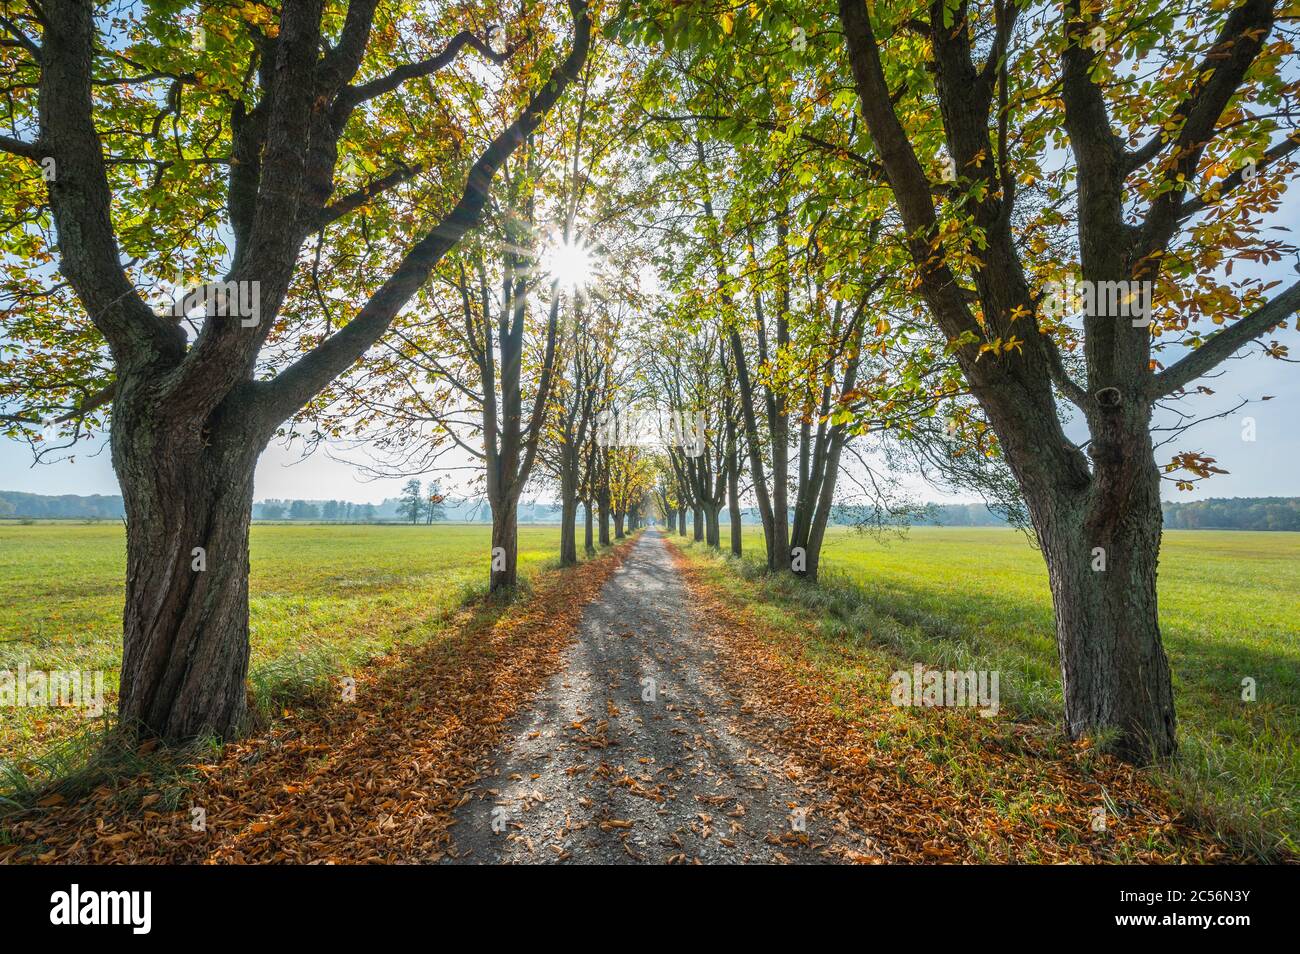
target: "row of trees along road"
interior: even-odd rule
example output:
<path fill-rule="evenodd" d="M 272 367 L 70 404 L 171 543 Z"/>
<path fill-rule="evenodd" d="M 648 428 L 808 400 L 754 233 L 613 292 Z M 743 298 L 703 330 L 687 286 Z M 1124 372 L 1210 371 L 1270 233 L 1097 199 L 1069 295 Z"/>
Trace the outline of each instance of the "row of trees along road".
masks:
<path fill-rule="evenodd" d="M 1151 423 L 1157 405 L 1186 396 L 1200 378 L 1246 346 L 1283 359 L 1286 347 L 1269 338 L 1300 306 L 1296 276 L 1232 277 L 1233 263 L 1273 264 L 1294 250 L 1274 233 L 1281 194 L 1296 171 L 1294 8 L 1272 2 L 1063 4 L 937 2 L 928 4 L 839 0 L 835 3 L 738 7 L 725 4 L 634 3 L 622 28 L 625 41 L 670 53 L 653 62 L 660 80 L 644 108 L 669 145 L 693 137 L 697 143 L 693 206 L 704 219 L 701 242 L 716 255 L 712 299 L 732 340 L 741 395 L 763 394 L 765 405 L 743 399 L 753 478 L 774 567 L 786 561 L 785 422 L 798 397 L 766 383 L 807 373 L 792 325 L 793 256 L 827 260 L 821 271 L 845 328 L 863 302 L 880 293 L 863 353 L 914 366 L 863 381 L 844 378 L 829 421 L 885 421 L 908 433 L 911 414 L 943 415 L 1010 467 L 1046 559 L 1054 601 L 1068 734 L 1110 732 L 1117 752 L 1136 761 L 1171 754 L 1176 746 L 1171 676 L 1160 638 L 1156 598 L 1161 475 L 1189 483 L 1213 473 L 1213 460 L 1191 450 L 1157 458 Z M 1074 276 L 1086 283 L 1148 283 L 1154 305 L 1149 328 L 1094 307 L 1078 323 L 1051 308 L 1050 286 Z M 757 382 L 746 382 L 746 334 L 752 330 L 758 346 Z M 758 469 L 764 440 L 774 475 L 769 488 Z M 1070 439 L 1064 423 L 1077 414 L 1086 439 Z M 753 421 L 767 410 L 767 434 Z M 724 187 L 733 207 L 717 208 Z"/>
<path fill-rule="evenodd" d="M 640 306 L 639 267 L 645 255 L 635 236 L 636 211 L 644 201 L 626 149 L 625 114 L 633 105 L 621 51 L 597 37 L 564 99 L 505 163 L 488 195 L 481 228 L 443 260 L 416 297 L 416 306 L 398 317 L 374 359 L 354 366 L 300 416 L 313 440 L 342 433 L 369 449 L 371 472 L 386 476 L 469 470 L 471 488 L 487 497 L 492 515 L 491 591 L 511 590 L 517 583 L 517 506 L 527 485 L 550 482 L 558 489 L 561 507 L 561 564 L 577 563 L 576 513 L 585 503 L 586 551 L 594 550 L 598 510 L 600 543 L 620 538 L 644 516 L 645 456 L 634 449 L 610 447 L 601 438 L 599 419 L 616 407 L 629 362 L 620 355 L 620 344 Z"/>
<path fill-rule="evenodd" d="M 6 367 L 9 427 L 65 416 L 74 436 L 111 406 L 112 453 L 127 512 L 127 584 L 119 714 L 123 724 L 169 740 L 236 733 L 244 715 L 248 644 L 248 537 L 255 461 L 277 431 L 382 339 L 446 255 L 478 224 L 498 173 L 535 132 L 584 65 L 593 26 L 585 0 L 573 0 L 565 11 L 534 4 L 503 24 L 498 10 L 467 4 L 430 9 L 424 4 L 301 0 L 281 6 L 152 4 L 102 12 L 87 0 L 48 0 L 38 5 L 4 4 L 4 174 L 5 252 L 21 262 L 6 278 L 21 317 L 5 322 L 4 337 L 32 345 L 33 357 Z M 149 290 L 174 274 L 229 281 L 257 306 L 256 320 L 226 297 L 192 322 L 151 301 Z M 193 548 L 206 549 L 206 572 L 191 570 Z"/>
<path fill-rule="evenodd" d="M 770 571 L 816 580 L 825 527 L 850 488 L 880 494 L 881 478 L 860 451 L 872 441 L 948 484 L 981 490 L 1026 519 L 1044 550 L 1055 607 L 1068 734 L 1105 732 L 1121 755 L 1140 761 L 1175 751 L 1175 711 L 1155 603 L 1162 477 L 1189 485 L 1215 472 L 1213 459 L 1178 446 L 1201 377 L 1244 348 L 1285 359 L 1287 347 L 1270 338 L 1300 305 L 1300 285 L 1260 275 L 1294 250 L 1272 230 L 1296 165 L 1294 11 L 1269 2 L 1058 4 L 823 0 L 795 5 L 652 0 L 604 6 L 530 4 L 510 18 L 471 2 L 439 8 L 358 0 L 210 10 L 149 5 L 117 19 L 97 18 L 87 0 L 51 0 L 5 17 L 4 244 L 15 262 L 3 334 L 26 347 L 2 364 L 5 429 L 41 445 L 52 420 L 73 443 L 111 413 L 114 461 L 129 513 L 122 719 L 168 740 L 236 730 L 247 661 L 247 536 L 253 465 L 270 438 L 355 442 L 385 476 L 464 471 L 492 506 L 493 591 L 515 586 L 518 499 L 530 483 L 555 487 L 562 507 L 561 562 L 576 562 L 579 506 L 588 551 L 659 514 L 677 532 L 721 548 L 721 508 L 729 509 L 732 552 L 741 553 L 740 511 L 757 507 Z M 189 270 L 259 283 L 260 319 L 249 328 L 219 307 L 191 322 L 150 306 L 141 287 Z M 1071 281 L 1146 284 L 1153 306 L 1149 327 L 1093 309 L 1080 318 L 1054 307 L 1052 288 Z M 609 417 L 637 406 L 684 414 L 681 439 L 656 446 L 607 441 Z M 1153 439 L 1157 412 L 1173 404 L 1176 426 Z M 195 545 L 208 547 L 207 574 L 189 572 Z"/>

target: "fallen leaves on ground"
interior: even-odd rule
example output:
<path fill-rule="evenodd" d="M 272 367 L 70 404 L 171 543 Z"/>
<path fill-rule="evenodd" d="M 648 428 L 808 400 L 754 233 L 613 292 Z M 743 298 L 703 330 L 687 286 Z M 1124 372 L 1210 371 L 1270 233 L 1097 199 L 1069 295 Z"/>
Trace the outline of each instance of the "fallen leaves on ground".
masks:
<path fill-rule="evenodd" d="M 1187 823 L 1140 770 L 1088 750 L 1087 744 L 1049 746 L 1050 730 L 1000 719 L 983 719 L 974 713 L 937 709 L 897 709 L 865 679 L 847 685 L 810 660 L 801 636 L 767 624 L 710 580 L 708 566 L 689 559 L 674 545 L 671 549 L 688 588 L 699 630 L 718 643 L 731 689 L 740 697 L 747 727 L 763 736 L 772 750 L 788 752 L 802 773 L 805 789 L 821 793 L 813 812 L 869 834 L 878 852 L 850 859 L 865 862 L 940 863 L 1093 863 L 1117 861 L 1145 863 L 1218 863 L 1243 861 L 1208 834 Z M 804 611 L 781 607 L 811 630 L 817 623 Z M 1094 809 L 1106 808 L 1106 829 L 1093 831 Z"/>
<path fill-rule="evenodd" d="M 529 597 L 503 610 L 466 611 L 451 630 L 428 644 L 402 647 L 355 675 L 355 702 L 296 710 L 263 735 L 226 746 L 216 764 L 200 766 L 172 810 L 156 810 L 158 798 L 145 777 L 99 788 L 79 799 L 45 805 L 41 811 L 6 821 L 9 845 L 0 848 L 0 862 L 131 863 L 304 863 L 431 862 L 439 859 L 449 844 L 453 810 L 467 798 L 466 789 L 479 777 L 507 722 L 561 666 L 562 651 L 572 640 L 585 607 L 626 556 L 628 545 L 576 568 L 540 575 Z M 206 830 L 193 830 L 193 808 L 203 809 Z"/>

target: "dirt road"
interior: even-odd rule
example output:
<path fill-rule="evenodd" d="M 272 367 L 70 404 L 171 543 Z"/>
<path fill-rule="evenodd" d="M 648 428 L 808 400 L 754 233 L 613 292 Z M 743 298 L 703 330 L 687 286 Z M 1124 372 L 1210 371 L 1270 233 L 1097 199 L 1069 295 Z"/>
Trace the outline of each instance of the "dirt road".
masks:
<path fill-rule="evenodd" d="M 465 863 L 835 863 L 848 835 L 808 811 L 814 800 L 787 778 L 783 757 L 747 735 L 737 700 L 724 686 L 725 648 L 700 635 L 692 626 L 686 592 L 661 533 L 647 531 L 583 616 L 577 641 L 568 651 L 564 668 L 513 725 L 471 798 L 456 814 L 454 860 Z"/>

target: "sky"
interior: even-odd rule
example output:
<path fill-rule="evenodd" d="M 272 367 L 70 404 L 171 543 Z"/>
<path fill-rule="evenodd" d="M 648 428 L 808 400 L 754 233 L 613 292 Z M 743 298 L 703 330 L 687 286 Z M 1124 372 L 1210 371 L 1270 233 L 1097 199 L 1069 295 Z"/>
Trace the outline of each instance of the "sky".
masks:
<path fill-rule="evenodd" d="M 1199 484 L 1192 492 L 1178 491 L 1167 481 L 1164 499 L 1184 501 L 1213 497 L 1256 496 L 1300 496 L 1300 366 L 1253 356 L 1229 362 L 1221 377 L 1201 381 L 1216 391 L 1213 397 L 1196 399 L 1194 407 L 1201 414 L 1218 412 L 1236 404 L 1239 398 L 1250 398 L 1254 402 L 1230 417 L 1203 422 L 1157 453 L 1164 461 L 1176 451 L 1195 450 L 1215 458 L 1228 473 Z M 368 480 L 358 468 L 321 452 L 302 460 L 299 451 L 274 443 L 262 454 L 255 476 L 255 499 L 278 498 L 334 499 L 376 503 L 399 494 L 403 478 Z M 0 439 L 0 490 L 48 494 L 119 494 L 107 444 L 102 438 L 87 443 L 74 460 L 33 466 L 31 452 L 25 443 Z M 919 499 L 941 502 L 968 501 L 974 498 L 949 494 L 915 479 L 902 481 L 904 488 Z M 1300 355 L 1300 335 L 1290 329 L 1281 339 Z M 1255 441 L 1243 440 L 1245 417 L 1254 417 Z M 1076 424 L 1069 428 L 1071 438 L 1079 438 L 1083 429 Z M 1273 395 L 1272 401 L 1257 401 L 1262 395 Z"/>
<path fill-rule="evenodd" d="M 1217 378 L 1203 378 L 1198 382 L 1214 389 L 1216 395 L 1185 402 L 1184 408 L 1206 418 L 1249 398 L 1253 402 L 1232 415 L 1203 422 L 1157 452 L 1158 463 L 1180 451 L 1193 451 L 1213 457 L 1227 473 L 1196 484 L 1192 491 L 1179 491 L 1167 480 L 1162 495 L 1166 500 L 1186 501 L 1217 497 L 1300 496 L 1300 365 L 1250 355 L 1222 365 Z M 336 455 L 319 452 L 303 460 L 299 451 L 274 443 L 262 455 L 255 474 L 255 499 L 280 498 L 333 499 L 375 503 L 398 495 L 406 478 L 371 479 Z M 105 437 L 83 444 L 75 459 L 34 466 L 30 448 L 22 442 L 0 438 L 0 490 L 47 494 L 119 494 Z M 1239 261 L 1237 277 L 1263 277 L 1278 281 L 1274 294 L 1294 282 L 1300 265 L 1286 260 L 1262 268 Z M 917 478 L 901 477 L 900 488 L 917 500 L 966 503 L 977 498 L 946 492 Z M 1279 211 L 1266 224 L 1283 228 L 1300 220 L 1300 188 L 1284 194 Z M 1299 315 L 1278 338 L 1300 360 Z M 464 493 L 464 480 L 431 473 L 425 479 L 440 478 L 444 491 Z M 1082 441 L 1087 431 L 1078 419 L 1066 428 L 1069 438 Z M 657 291 L 657 278 L 651 270 L 641 278 L 648 292 Z M 1244 439 L 1246 418 L 1253 418 L 1254 441 Z M 1172 348 L 1159 358 L 1168 367 L 1178 356 Z M 1173 424 L 1174 417 L 1157 413 L 1156 426 Z M 353 451 L 352 457 L 364 463 L 364 457 Z M 466 464 L 467 454 L 454 463 Z M 1270 402 L 1257 400 L 1271 394 Z"/>

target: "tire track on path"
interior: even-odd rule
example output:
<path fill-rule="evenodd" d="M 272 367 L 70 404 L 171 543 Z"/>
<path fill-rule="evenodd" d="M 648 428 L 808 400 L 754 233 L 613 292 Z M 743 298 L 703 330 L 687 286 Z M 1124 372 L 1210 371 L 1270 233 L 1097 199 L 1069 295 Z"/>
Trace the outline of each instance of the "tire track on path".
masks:
<path fill-rule="evenodd" d="M 813 800 L 792 781 L 783 757 L 746 733 L 738 698 L 726 689 L 724 648 L 692 627 L 687 591 L 660 532 L 647 530 L 586 612 L 562 669 L 510 728 L 467 803 L 457 810 L 450 863 L 833 863 L 840 860 L 848 836 L 806 810 Z"/>

